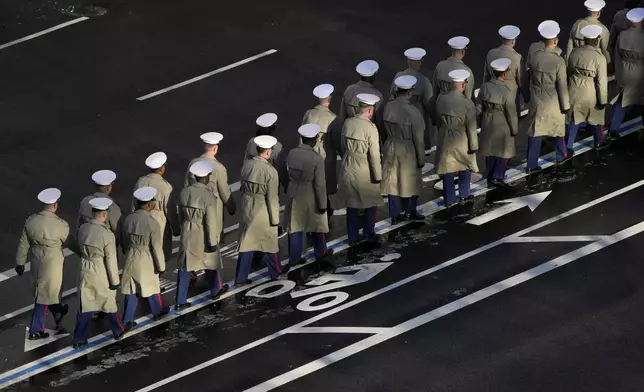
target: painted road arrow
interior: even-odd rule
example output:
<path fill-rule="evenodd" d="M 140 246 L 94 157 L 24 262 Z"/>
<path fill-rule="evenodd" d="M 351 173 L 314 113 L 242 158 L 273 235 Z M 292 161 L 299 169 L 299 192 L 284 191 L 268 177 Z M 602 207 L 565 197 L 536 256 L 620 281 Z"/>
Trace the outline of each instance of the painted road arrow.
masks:
<path fill-rule="evenodd" d="M 552 191 L 543 192 L 519 197 L 495 202 L 498 203 L 506 203 L 502 207 L 491 211 L 470 220 L 466 223 L 479 226 L 527 206 L 533 212 L 549 195 Z"/>

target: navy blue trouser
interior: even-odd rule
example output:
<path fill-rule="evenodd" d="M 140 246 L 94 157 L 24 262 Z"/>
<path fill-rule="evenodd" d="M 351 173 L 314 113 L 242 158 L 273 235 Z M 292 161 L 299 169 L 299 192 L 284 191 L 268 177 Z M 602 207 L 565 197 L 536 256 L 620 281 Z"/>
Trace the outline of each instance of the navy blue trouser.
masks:
<path fill-rule="evenodd" d="M 628 107 L 622 107 L 622 99 L 623 93 L 621 93 L 616 103 L 612 107 L 612 117 L 610 127 L 610 131 L 618 132 L 623 122 Z"/>
<path fill-rule="evenodd" d="M 458 174 L 459 182 L 459 194 L 461 199 L 464 199 L 470 196 L 470 192 L 471 172 L 466 170 L 458 172 L 444 174 L 442 178 L 443 184 L 443 197 L 446 206 L 450 206 L 456 202 L 455 178 Z"/>
<path fill-rule="evenodd" d="M 356 208 L 347 208 L 347 227 L 349 243 L 353 243 L 359 240 L 359 215 L 360 209 Z M 363 234 L 367 237 L 371 237 L 375 236 L 375 228 L 377 207 L 371 207 L 366 209 L 365 210 L 363 225 Z"/>
<path fill-rule="evenodd" d="M 255 251 L 249 251 L 247 252 L 239 252 L 236 270 L 236 283 L 243 283 L 247 280 L 250 273 L 253 257 Z M 282 272 L 281 265 L 279 261 L 277 253 L 271 254 L 262 252 L 268 269 L 269 275 L 273 279 L 278 277 Z"/>
<path fill-rule="evenodd" d="M 530 169 L 535 169 L 538 165 L 538 159 L 540 155 L 541 148 L 542 136 L 528 138 L 527 159 L 526 168 L 532 170 Z M 555 143 L 556 161 L 562 161 L 567 158 L 567 152 L 566 143 L 563 137 L 555 137 Z"/>
<path fill-rule="evenodd" d="M 177 288 L 176 305 L 182 305 L 187 303 L 188 290 L 191 277 L 191 271 L 187 271 L 185 266 L 183 270 L 178 272 L 177 283 Z M 223 283 L 220 272 L 219 270 L 205 270 L 205 275 L 211 291 L 211 296 L 216 296 L 223 288 Z"/>
<path fill-rule="evenodd" d="M 581 126 L 586 126 L 586 123 L 574 124 L 572 120 L 567 127 L 567 148 L 572 149 L 576 139 L 579 130 Z M 593 129 L 594 144 L 597 145 L 602 142 L 604 137 L 601 125 L 590 125 Z"/>
<path fill-rule="evenodd" d="M 138 302 L 138 298 L 136 294 L 129 294 L 125 295 L 124 308 L 123 318 L 123 322 L 128 323 L 134 321 Z M 147 298 L 148 303 L 150 311 L 155 316 L 159 315 L 163 307 L 162 299 L 160 294 L 156 293 Z"/>
<path fill-rule="evenodd" d="M 97 312 L 90 312 L 77 313 L 76 327 L 75 328 L 73 342 L 75 344 L 81 344 L 85 342 L 87 338 L 87 333 L 92 321 L 92 317 Z M 124 328 L 119 319 L 117 313 L 107 313 L 107 318 L 114 336 L 120 336 L 124 332 Z"/>
<path fill-rule="evenodd" d="M 406 214 L 413 215 L 417 214 L 417 206 L 418 196 L 414 196 L 406 198 L 390 194 L 388 197 L 388 208 L 390 217 L 396 217 L 400 215 L 401 208 Z"/>
<path fill-rule="evenodd" d="M 289 264 L 292 266 L 297 264 L 300 260 L 302 256 L 304 235 L 304 232 L 297 232 L 289 234 Z M 326 242 L 326 234 L 317 232 L 313 233 L 314 251 L 314 256 L 317 258 L 321 258 L 327 253 Z"/>
<path fill-rule="evenodd" d="M 60 320 L 62 313 L 62 305 L 58 304 L 46 305 L 36 303 L 34 306 L 29 332 L 31 334 L 35 334 L 39 332 L 45 332 L 45 327 L 44 323 L 48 311 L 51 311 L 57 325 Z"/>
<path fill-rule="evenodd" d="M 509 158 L 504 158 L 492 156 L 488 156 L 486 159 L 486 178 L 488 182 L 494 180 L 498 180 L 503 181 L 505 178 L 505 174 L 509 160 Z"/>

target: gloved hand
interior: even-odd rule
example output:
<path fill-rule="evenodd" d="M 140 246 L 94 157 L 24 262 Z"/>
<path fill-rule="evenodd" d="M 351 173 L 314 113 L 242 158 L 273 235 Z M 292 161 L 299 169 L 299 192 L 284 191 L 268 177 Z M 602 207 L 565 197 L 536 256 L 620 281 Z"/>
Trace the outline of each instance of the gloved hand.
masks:
<path fill-rule="evenodd" d="M 23 275 L 25 270 L 25 266 L 23 265 L 16 265 L 15 270 L 18 276 L 22 276 Z"/>
<path fill-rule="evenodd" d="M 322 215 L 326 213 L 327 209 L 326 211 L 326 208 L 322 208 L 318 209 L 318 214 Z"/>
<path fill-rule="evenodd" d="M 159 276 L 160 277 L 166 274 L 164 273 L 167 271 L 163 270 L 162 271 L 158 271 L 156 272 Z"/>
<path fill-rule="evenodd" d="M 476 150 L 472 150 L 468 149 L 468 154 L 474 154 L 478 151 Z"/>
<path fill-rule="evenodd" d="M 597 104 L 596 107 L 597 110 L 604 110 L 606 106 L 606 104 Z"/>
<path fill-rule="evenodd" d="M 516 137 L 517 135 L 517 133 L 511 133 L 512 138 L 513 137 Z"/>
<path fill-rule="evenodd" d="M 420 164 L 422 165 L 417 165 L 417 167 L 418 169 L 422 169 L 424 166 L 424 164 Z"/>
<path fill-rule="evenodd" d="M 117 290 L 120 286 L 120 284 L 112 285 L 110 283 L 109 288 L 111 290 Z"/>
<path fill-rule="evenodd" d="M 219 246 L 217 245 L 213 245 L 215 246 L 208 246 L 207 249 L 207 253 L 213 253 L 218 251 L 219 250 Z"/>
<path fill-rule="evenodd" d="M 236 212 L 236 203 L 232 200 L 227 203 L 226 202 L 226 207 L 229 214 L 229 215 L 234 216 Z"/>
<path fill-rule="evenodd" d="M 381 180 L 371 180 L 371 183 L 374 184 L 380 184 L 381 182 Z"/>
<path fill-rule="evenodd" d="M 561 113 L 565 115 L 567 115 L 569 113 L 570 109 L 565 109 L 567 110 L 561 110 Z"/>

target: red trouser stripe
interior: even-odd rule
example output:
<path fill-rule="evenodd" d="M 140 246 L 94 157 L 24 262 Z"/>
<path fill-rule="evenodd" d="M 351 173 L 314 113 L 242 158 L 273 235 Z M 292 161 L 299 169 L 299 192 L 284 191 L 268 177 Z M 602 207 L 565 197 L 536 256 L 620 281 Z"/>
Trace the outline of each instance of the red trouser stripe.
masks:
<path fill-rule="evenodd" d="M 278 259 L 278 255 L 276 252 L 274 255 L 275 266 L 278 272 L 281 273 L 282 271 L 279 264 Z"/>

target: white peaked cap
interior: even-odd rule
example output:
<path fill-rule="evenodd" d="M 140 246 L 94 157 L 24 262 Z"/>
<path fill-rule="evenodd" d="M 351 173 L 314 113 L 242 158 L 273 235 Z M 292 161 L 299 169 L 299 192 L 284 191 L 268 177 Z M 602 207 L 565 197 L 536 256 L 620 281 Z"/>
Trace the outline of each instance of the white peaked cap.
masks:
<path fill-rule="evenodd" d="M 505 39 L 513 39 L 517 38 L 520 34 L 520 30 L 517 26 L 511 25 L 507 25 L 502 27 L 501 27 L 498 32 L 501 37 Z"/>
<path fill-rule="evenodd" d="M 359 63 L 356 67 L 356 72 L 362 76 L 365 77 L 369 77 L 375 75 L 375 74 L 379 69 L 379 65 L 376 61 L 372 60 L 366 60 Z"/>
<path fill-rule="evenodd" d="M 109 198 L 102 197 L 98 197 L 90 200 L 89 203 L 92 208 L 93 209 L 103 211 L 107 210 L 113 203 L 113 201 Z"/>
<path fill-rule="evenodd" d="M 543 22 L 538 26 L 538 30 L 541 36 L 546 39 L 553 39 L 558 36 L 560 32 L 560 28 L 557 22 L 550 20 L 548 20 Z"/>
<path fill-rule="evenodd" d="M 580 32 L 583 37 L 593 39 L 599 37 L 602 31 L 602 28 L 598 25 L 588 25 L 584 27 L 583 27 Z"/>
<path fill-rule="evenodd" d="M 448 44 L 451 48 L 460 50 L 466 48 L 469 43 L 470 43 L 470 39 L 467 37 L 461 36 L 457 36 L 448 40 Z"/>
<path fill-rule="evenodd" d="M 452 71 L 448 74 L 452 81 L 456 83 L 465 81 L 466 80 L 470 77 L 470 72 L 466 70 L 462 69 L 458 69 Z"/>
<path fill-rule="evenodd" d="M 253 139 L 256 145 L 261 148 L 268 149 L 273 147 L 277 144 L 277 140 L 275 137 L 268 135 L 261 135 L 263 136 L 258 136 Z"/>
<path fill-rule="evenodd" d="M 416 85 L 417 81 L 417 78 L 411 75 L 404 75 L 398 77 L 394 80 L 394 84 L 399 88 L 401 89 L 408 90 L 412 88 Z"/>
<path fill-rule="evenodd" d="M 163 166 L 167 161 L 167 156 L 165 153 L 161 152 L 157 152 L 152 154 L 145 160 L 145 165 L 151 169 L 157 169 Z"/>
<path fill-rule="evenodd" d="M 116 177 L 116 173 L 110 170 L 101 170 L 94 173 L 91 178 L 97 185 L 101 185 L 104 186 L 112 184 L 115 181 Z"/>
<path fill-rule="evenodd" d="M 189 170 L 191 174 L 192 174 L 196 177 L 205 177 L 213 171 L 214 167 L 213 163 L 208 160 L 202 160 L 196 162 L 190 166 Z"/>
<path fill-rule="evenodd" d="M 278 118 L 277 114 L 273 113 L 265 113 L 257 118 L 256 121 L 256 125 L 260 126 L 261 127 L 266 128 L 270 127 L 276 123 Z"/>
<path fill-rule="evenodd" d="M 205 143 L 207 144 L 214 145 L 219 144 L 223 139 L 224 138 L 222 134 L 217 132 L 208 132 L 201 135 L 200 136 L 201 140 Z"/>
<path fill-rule="evenodd" d="M 629 11 L 626 16 L 629 21 L 633 23 L 637 23 L 642 22 L 643 19 L 644 21 L 644 8 L 634 8 Z"/>
<path fill-rule="evenodd" d="M 144 187 L 137 189 L 133 194 L 134 198 L 142 202 L 148 202 L 152 200 L 153 200 L 157 193 L 156 189 L 152 187 Z"/>
<path fill-rule="evenodd" d="M 358 94 L 356 97 L 361 103 L 373 106 L 374 105 L 380 101 L 380 98 L 374 94 L 362 93 L 363 94 Z"/>
<path fill-rule="evenodd" d="M 416 61 L 420 60 L 426 55 L 426 51 L 424 49 L 420 48 L 410 48 L 405 51 L 404 54 L 409 60 Z"/>
<path fill-rule="evenodd" d="M 512 63 L 510 59 L 506 58 L 498 58 L 500 59 L 493 60 L 490 64 L 490 66 L 493 70 L 503 72 L 503 71 L 507 71 L 511 64 Z"/>
<path fill-rule="evenodd" d="M 61 192 L 59 189 L 55 188 L 47 188 L 39 193 L 37 197 L 39 201 L 43 203 L 44 204 L 53 204 L 57 202 L 60 198 L 61 196 Z"/>
<path fill-rule="evenodd" d="M 298 133 L 303 137 L 307 138 L 311 138 L 315 137 L 319 133 L 321 129 L 320 125 L 316 124 L 304 124 L 298 129 Z"/>
<path fill-rule="evenodd" d="M 314 88 L 313 93 L 314 96 L 320 99 L 324 99 L 330 97 L 334 90 L 334 86 L 330 84 L 321 84 Z"/>
<path fill-rule="evenodd" d="M 600 11 L 606 6 L 606 2 L 603 0 L 588 0 L 586 1 L 585 1 L 584 5 L 589 11 L 596 12 Z"/>

